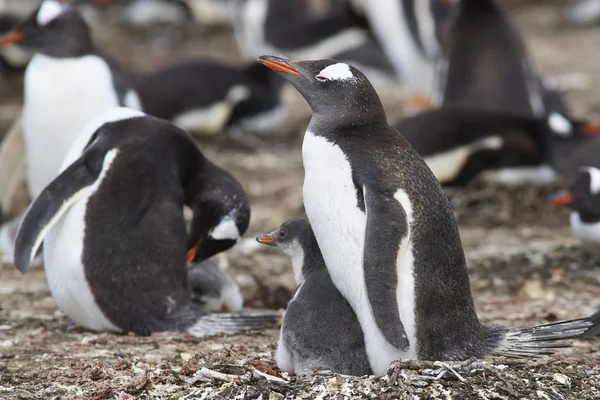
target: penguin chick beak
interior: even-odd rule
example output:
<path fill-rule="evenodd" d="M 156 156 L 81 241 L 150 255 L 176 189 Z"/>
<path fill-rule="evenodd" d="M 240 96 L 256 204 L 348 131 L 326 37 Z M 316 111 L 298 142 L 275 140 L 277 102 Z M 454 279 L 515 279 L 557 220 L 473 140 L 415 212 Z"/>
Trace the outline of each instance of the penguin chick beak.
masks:
<path fill-rule="evenodd" d="M 267 245 L 272 246 L 276 246 L 277 244 L 276 236 L 276 232 L 272 232 L 270 233 L 261 235 L 256 238 L 257 242 Z"/>
<path fill-rule="evenodd" d="M 570 204 L 574 202 L 576 198 L 567 191 L 561 191 L 551 196 L 548 200 L 549 204 L 554 207 L 558 207 Z"/>
<path fill-rule="evenodd" d="M 593 135 L 600 134 L 600 123 L 595 122 L 597 123 L 590 123 L 586 124 L 583 130 L 584 135 L 588 135 L 589 136 Z"/>
<path fill-rule="evenodd" d="M 290 64 L 288 60 L 279 57 L 266 55 L 258 58 L 257 61 L 262 64 L 274 71 L 279 72 L 286 73 L 284 74 L 300 75 L 300 72 Z"/>
<path fill-rule="evenodd" d="M 0 40 L 0 47 L 3 47 L 10 44 L 18 42 L 24 39 L 24 33 L 21 31 L 13 31 L 8 34 L 1 39 Z"/>

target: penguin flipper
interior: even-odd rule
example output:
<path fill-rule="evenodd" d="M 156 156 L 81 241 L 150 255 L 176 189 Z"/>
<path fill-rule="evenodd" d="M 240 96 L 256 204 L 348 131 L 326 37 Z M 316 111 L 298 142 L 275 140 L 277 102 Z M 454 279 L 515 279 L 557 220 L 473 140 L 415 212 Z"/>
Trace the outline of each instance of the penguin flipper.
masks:
<path fill-rule="evenodd" d="M 18 229 L 15 240 L 14 253 L 15 266 L 21 273 L 25 273 L 34 258 L 46 235 L 52 227 L 68 210 L 72 205 L 89 193 L 99 174 L 94 172 L 86 162 L 84 157 L 80 157 L 48 185 L 33 202 L 28 208 Z"/>
<path fill-rule="evenodd" d="M 593 325 L 579 337 L 584 338 L 588 338 L 600 335 L 600 311 L 599 311 L 594 314 L 588 318 L 592 323 Z"/>
<path fill-rule="evenodd" d="M 366 290 L 372 313 L 378 328 L 389 343 L 400 350 L 407 350 L 410 345 L 407 335 L 400 317 L 397 295 L 398 273 L 397 268 L 398 254 L 402 246 L 402 241 L 407 240 L 408 228 L 408 222 L 406 213 L 401 204 L 396 199 L 383 196 L 372 189 L 363 186 L 364 205 L 367 218 L 363 259 L 363 267 Z"/>

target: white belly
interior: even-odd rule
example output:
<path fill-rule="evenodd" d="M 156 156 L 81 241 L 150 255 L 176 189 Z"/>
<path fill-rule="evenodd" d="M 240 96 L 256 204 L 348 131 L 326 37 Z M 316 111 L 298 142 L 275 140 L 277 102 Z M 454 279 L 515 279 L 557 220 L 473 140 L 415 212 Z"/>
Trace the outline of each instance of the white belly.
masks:
<path fill-rule="evenodd" d="M 85 276 L 82 262 L 84 229 L 84 215 L 88 196 L 73 205 L 49 232 L 44 241 L 43 253 L 47 280 L 52 296 L 61 310 L 76 323 L 94 331 L 121 331 L 115 325 L 110 322 L 98 307 Z"/>
<path fill-rule="evenodd" d="M 38 54 L 33 57 L 25 73 L 25 94 L 23 114 L 23 126 L 26 151 L 28 183 L 31 196 L 36 197 L 57 175 L 61 164 L 71 144 L 87 123 L 99 114 L 110 108 L 118 106 L 118 99 L 113 87 L 112 76 L 108 66 L 99 56 L 91 55 L 78 58 L 57 59 Z"/>
<path fill-rule="evenodd" d="M 374 373 L 380 375 L 386 372 L 391 362 L 397 359 L 416 359 L 416 341 L 414 333 L 414 309 L 412 315 L 406 314 L 405 328 L 410 327 L 411 332 L 407 332 L 410 343 L 409 349 L 403 352 L 389 344 L 384 338 L 376 324 L 370 309 L 364 281 L 363 262 L 364 241 L 366 226 L 366 215 L 357 207 L 356 192 L 351 173 L 351 167 L 341 150 L 330 142 L 307 131 L 304 138 L 303 149 L 303 157 L 305 172 L 303 191 L 305 208 L 332 279 L 338 289 L 351 305 L 355 312 L 364 333 L 367 354 Z M 410 296 L 410 287 L 404 294 Z M 399 296 L 403 289 L 399 284 Z M 412 285 L 412 281 L 404 284 Z M 403 314 L 401 305 L 401 319 Z"/>
<path fill-rule="evenodd" d="M 64 212 L 50 229 L 45 237 L 43 249 L 44 263 L 47 279 L 52 296 L 61 310 L 74 321 L 78 324 L 95 331 L 122 331 L 110 321 L 98 307 L 85 274 L 82 257 L 85 231 L 85 216 L 88 199 L 99 187 L 117 152 L 116 150 L 111 150 L 106 154 L 101 173 L 94 184 L 83 189 L 75 195 L 79 198 L 68 210 Z"/>
<path fill-rule="evenodd" d="M 581 242 L 584 247 L 589 250 L 596 253 L 600 253 L 600 222 L 592 223 L 585 223 L 581 221 L 579 213 L 573 211 L 570 215 L 570 225 L 575 235 Z"/>

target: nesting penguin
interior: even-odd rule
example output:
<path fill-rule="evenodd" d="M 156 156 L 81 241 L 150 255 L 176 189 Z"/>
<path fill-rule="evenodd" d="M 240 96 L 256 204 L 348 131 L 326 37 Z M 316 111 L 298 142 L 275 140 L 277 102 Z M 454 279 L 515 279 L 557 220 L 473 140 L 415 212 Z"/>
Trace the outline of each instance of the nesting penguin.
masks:
<path fill-rule="evenodd" d="M 458 104 L 502 110 L 517 113 L 524 113 L 541 117 L 545 112 L 542 90 L 539 80 L 527 56 L 525 46 L 517 28 L 496 0 L 460 0 L 454 8 L 446 40 L 442 41 L 444 53 L 448 61 L 447 70 L 443 75 L 446 80 L 442 83 L 443 93 L 440 101 L 444 104 Z"/>
<path fill-rule="evenodd" d="M 367 20 L 353 11 L 351 4 L 346 0 L 317 1 L 307 0 L 284 1 L 274 0 L 234 0 L 232 9 L 233 13 L 232 20 L 237 43 L 243 55 L 250 60 L 255 60 L 258 56 L 267 53 L 300 59 L 309 57 L 320 58 L 334 58 L 347 61 L 359 66 L 373 79 L 387 81 L 395 78 L 395 72 L 386 55 L 376 42 L 372 39 Z"/>
<path fill-rule="evenodd" d="M 15 244 L 15 263 L 18 270 L 24 273 L 42 241 L 46 274 L 52 296 L 63 312 L 81 326 L 97 331 L 133 332 L 141 336 L 160 331 L 177 331 L 199 336 L 220 333 L 232 333 L 242 329 L 261 328 L 270 325 L 276 316 L 272 312 L 243 315 L 212 315 L 191 303 L 185 260 L 201 261 L 220 251 L 230 248 L 247 228 L 249 219 L 248 200 L 238 181 L 226 171 L 216 166 L 204 157 L 188 134 L 168 122 L 125 108 L 114 108 L 91 121 L 76 139 L 64 161 L 60 175 L 49 184 L 29 207 L 19 228 Z M 187 235 L 183 212 L 183 204 L 189 205 L 193 212 L 190 233 Z"/>
<path fill-rule="evenodd" d="M 219 62 L 205 60 L 180 63 L 149 74 L 139 79 L 135 86 L 145 112 L 156 117 L 170 120 L 183 129 L 195 134 L 217 134 L 232 126 L 238 126 L 246 130 L 262 133 L 275 131 L 287 121 L 287 112 L 280 99 L 281 90 L 285 81 L 279 77 L 272 74 L 258 63 L 254 62 L 241 67 L 227 65 Z"/>
<path fill-rule="evenodd" d="M 401 132 L 415 150 L 421 155 L 440 183 L 446 186 L 463 186 L 475 179 L 512 184 L 544 184 L 557 179 L 570 152 L 576 147 L 586 142 L 589 137 L 599 131 L 598 126 L 554 112 L 545 117 L 539 118 L 534 116 L 490 109 L 448 105 L 405 118 L 392 126 Z"/>
<path fill-rule="evenodd" d="M 297 286 L 287 307 L 282 325 L 276 356 L 277 365 L 282 370 L 288 372 L 311 374 L 314 370 L 330 370 L 336 373 L 359 376 L 372 374 L 366 352 L 363 333 L 353 310 L 337 289 L 331 280 L 310 224 L 306 219 L 296 218 L 285 222 L 275 231 L 257 237 L 258 242 L 278 248 L 291 258 L 293 271 Z"/>
<path fill-rule="evenodd" d="M 27 18 L 16 26 L 11 33 L 0 40 L 0 47 L 14 43 L 35 53 L 26 69 L 24 86 L 23 131 L 26 152 L 28 189 L 32 198 L 38 196 L 45 186 L 58 174 L 59 168 L 70 146 L 86 124 L 99 114 L 113 107 L 122 105 L 140 110 L 140 104 L 124 73 L 94 46 L 88 26 L 76 10 L 69 4 L 55 0 L 44 0 L 40 6 Z"/>
<path fill-rule="evenodd" d="M 383 375 L 394 359 L 458 360 L 494 354 L 527 355 L 547 353 L 555 345 L 531 343 L 542 340 L 570 338 L 582 333 L 592 323 L 584 319 L 524 329 L 511 329 L 500 326 L 485 326 L 479 322 L 474 306 L 460 238 L 451 207 L 440 185 L 424 161 L 399 132 L 389 126 L 379 97 L 366 77 L 354 67 L 334 60 L 291 61 L 271 56 L 262 56 L 259 61 L 282 75 L 301 93 L 314 112 L 305 134 L 302 150 L 305 175 L 303 188 L 304 206 L 332 281 L 354 310 L 364 334 L 367 354 L 373 373 Z"/>

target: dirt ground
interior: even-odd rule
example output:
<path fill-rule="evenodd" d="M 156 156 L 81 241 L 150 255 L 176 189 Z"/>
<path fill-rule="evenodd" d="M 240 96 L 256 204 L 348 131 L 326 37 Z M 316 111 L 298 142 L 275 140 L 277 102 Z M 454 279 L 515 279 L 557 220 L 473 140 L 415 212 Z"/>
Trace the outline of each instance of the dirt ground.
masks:
<path fill-rule="evenodd" d="M 350 377 L 321 372 L 312 377 L 288 375 L 277 370 L 274 359 L 278 330 L 202 339 L 180 334 L 158 334 L 148 337 L 65 330 L 70 321 L 58 309 L 50 294 L 42 268 L 34 268 L 22 277 L 11 264 L 0 266 L 0 398 L 5 399 L 176 399 L 391 399 L 600 399 L 600 339 L 574 342 L 573 347 L 559 350 L 554 357 L 537 360 L 491 359 L 451 363 L 454 368 L 431 362 L 396 362 L 384 377 Z M 448 194 L 455 209 L 468 262 L 475 302 L 482 322 L 519 327 L 584 316 L 600 310 L 600 265 L 598 258 L 585 252 L 570 233 L 567 210 L 548 209 L 544 199 L 560 186 L 509 188 L 476 184 L 466 189 L 448 189 Z M 216 258 L 239 283 L 249 308 L 283 309 L 295 285 L 288 260 L 277 252 L 254 243 L 254 237 L 277 227 L 283 221 L 302 214 L 301 184 L 303 177 L 300 153 L 302 126 L 308 119 L 307 107 L 286 93 L 293 103 L 290 134 L 264 139 L 260 151 L 249 151 L 226 136 L 199 139 L 200 146 L 209 158 L 233 172 L 248 192 L 252 206 L 251 225 L 242 244 Z M 511 7 L 540 71 L 553 77 L 566 90 L 575 114 L 600 120 L 600 98 L 595 91 L 600 85 L 598 69 L 600 28 L 568 29 L 558 28 L 555 1 L 510 1 Z M 97 28 L 99 42 L 133 71 L 142 72 L 191 56 L 209 56 L 232 62 L 239 60 L 229 28 L 205 30 L 191 25 L 180 31 L 169 31 L 169 40 L 159 39 L 156 32 L 143 33 L 115 24 L 104 25 Z M 19 110 L 21 89 L 19 77 L 0 77 L 0 128 L 7 126 Z M 397 102 L 390 101 L 390 113 L 398 116 Z"/>

